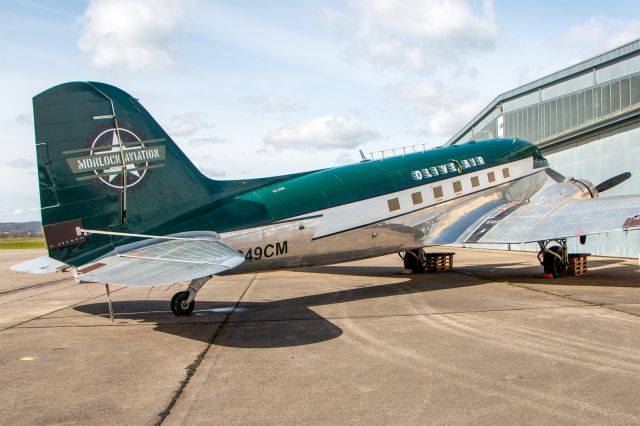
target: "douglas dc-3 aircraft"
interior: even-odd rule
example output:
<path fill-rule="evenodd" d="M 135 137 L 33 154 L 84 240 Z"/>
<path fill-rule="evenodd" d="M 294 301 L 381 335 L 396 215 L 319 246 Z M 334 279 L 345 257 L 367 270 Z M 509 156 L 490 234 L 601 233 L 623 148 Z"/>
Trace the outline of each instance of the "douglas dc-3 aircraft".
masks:
<path fill-rule="evenodd" d="M 15 270 L 40 273 L 68 268 L 79 282 L 105 283 L 131 286 L 157 286 L 190 280 L 189 290 L 176 293 L 170 304 L 175 315 L 190 315 L 197 291 L 215 274 L 231 274 L 329 264 L 403 252 L 405 267 L 416 272 L 425 271 L 423 246 L 458 243 L 506 243 L 539 242 L 545 270 L 557 276 L 563 275 L 567 262 L 566 238 L 640 227 L 640 195 L 598 199 L 598 194 L 630 177 L 626 172 L 595 186 L 584 180 L 566 178 L 551 169 L 535 145 L 519 139 L 496 139 L 464 143 L 380 160 L 365 160 L 351 165 L 267 178 L 220 181 L 207 178 L 192 163 L 136 99 L 116 87 L 96 82 L 71 82 L 51 88 L 33 98 L 36 148 L 42 220 L 49 256 L 14 266 Z M 549 176 L 557 182 L 542 190 Z"/>

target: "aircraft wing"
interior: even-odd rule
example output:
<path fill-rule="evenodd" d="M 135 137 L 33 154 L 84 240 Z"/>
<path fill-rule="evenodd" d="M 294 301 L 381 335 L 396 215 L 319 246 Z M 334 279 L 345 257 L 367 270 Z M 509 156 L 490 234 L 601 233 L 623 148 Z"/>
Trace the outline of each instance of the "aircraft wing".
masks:
<path fill-rule="evenodd" d="M 165 285 L 212 275 L 234 268 L 244 261 L 244 257 L 237 251 L 222 242 L 216 237 L 197 237 L 160 240 L 152 239 L 119 247 L 113 252 L 97 260 L 78 268 L 77 277 L 80 282 L 90 282 L 131 286 L 146 286 Z"/>
<path fill-rule="evenodd" d="M 564 238 L 622 230 L 640 229 L 640 195 L 601 198 L 557 200 L 553 203 L 526 202 L 505 204 L 491 211 L 478 220 L 464 232 L 456 242 L 461 243 L 521 243 Z"/>

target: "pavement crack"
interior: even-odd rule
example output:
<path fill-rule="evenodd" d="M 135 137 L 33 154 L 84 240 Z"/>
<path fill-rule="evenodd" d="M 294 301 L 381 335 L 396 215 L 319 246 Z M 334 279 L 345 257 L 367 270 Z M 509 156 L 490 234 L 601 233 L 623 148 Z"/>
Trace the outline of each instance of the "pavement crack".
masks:
<path fill-rule="evenodd" d="M 637 317 L 640 317 L 640 314 L 632 312 L 630 312 L 620 309 L 613 307 L 617 305 L 605 305 L 601 306 L 603 307 L 610 310 L 626 314 Z"/>
<path fill-rule="evenodd" d="M 222 320 L 204 349 L 200 353 L 196 358 L 187 368 L 187 374 L 179 386 L 171 400 L 165 409 L 158 415 L 159 419 L 156 424 L 158 426 L 164 423 L 164 422 L 177 402 L 205 357 L 216 340 L 224 331 L 226 325 L 229 321 L 230 318 L 242 301 L 244 297 L 253 284 L 259 274 L 255 274 L 234 305 L 232 309 L 228 312 L 223 320 Z"/>
<path fill-rule="evenodd" d="M 29 299 L 32 298 L 43 296 L 48 294 L 60 291 L 76 286 L 77 284 L 74 283 L 67 286 L 35 294 L 16 299 L 11 300 L 3 302 L 0 302 L 0 306 L 21 301 L 24 301 Z"/>
<path fill-rule="evenodd" d="M 17 288 L 5 290 L 0 291 L 0 296 L 3 296 L 35 289 L 49 286 L 57 284 L 66 281 L 70 280 L 72 278 L 67 277 L 48 281 L 40 282 Z"/>

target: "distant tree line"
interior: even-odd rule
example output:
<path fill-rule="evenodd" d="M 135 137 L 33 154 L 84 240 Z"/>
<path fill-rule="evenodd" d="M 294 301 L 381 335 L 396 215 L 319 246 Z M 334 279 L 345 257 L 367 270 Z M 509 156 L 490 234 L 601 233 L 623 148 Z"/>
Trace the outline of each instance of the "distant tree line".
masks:
<path fill-rule="evenodd" d="M 41 224 L 39 221 L 31 221 L 33 222 L 9 223 L 0 223 L 0 238 L 17 238 L 40 237 L 44 236 Z"/>

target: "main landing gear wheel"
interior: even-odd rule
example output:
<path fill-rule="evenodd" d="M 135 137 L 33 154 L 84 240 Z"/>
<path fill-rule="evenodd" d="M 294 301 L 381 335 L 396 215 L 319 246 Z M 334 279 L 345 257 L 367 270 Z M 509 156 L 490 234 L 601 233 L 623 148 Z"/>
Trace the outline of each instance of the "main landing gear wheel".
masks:
<path fill-rule="evenodd" d="M 423 249 L 416 249 L 412 250 L 409 250 L 405 252 L 403 259 L 404 264 L 404 268 L 410 270 L 414 273 L 424 273 L 426 269 L 426 263 Z"/>
<path fill-rule="evenodd" d="M 171 310 L 176 316 L 189 315 L 193 312 L 195 305 L 195 299 L 189 303 L 187 303 L 189 296 L 189 291 L 182 291 L 176 293 L 172 298 L 170 304 Z"/>
<path fill-rule="evenodd" d="M 549 250 L 544 252 L 543 259 L 543 264 L 544 272 L 552 274 L 554 278 L 562 277 L 566 275 L 566 265 L 564 261 L 565 254 L 563 249 L 559 246 L 553 246 L 548 249 Z"/>

